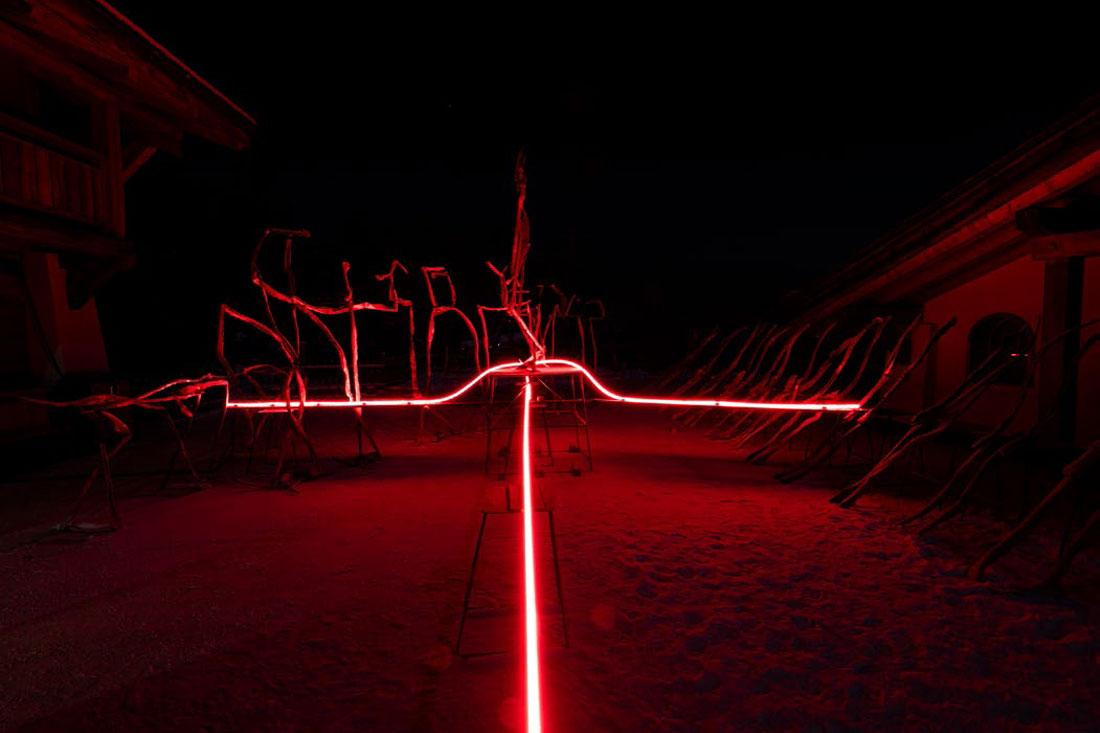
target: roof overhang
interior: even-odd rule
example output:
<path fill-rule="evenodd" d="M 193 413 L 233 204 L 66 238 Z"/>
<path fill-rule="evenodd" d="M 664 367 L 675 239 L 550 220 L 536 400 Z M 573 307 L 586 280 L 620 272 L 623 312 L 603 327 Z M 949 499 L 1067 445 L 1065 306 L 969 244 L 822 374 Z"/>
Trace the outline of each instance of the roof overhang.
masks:
<path fill-rule="evenodd" d="M 1087 101 L 1077 113 L 1030 140 L 944 196 L 887 235 L 875 241 L 852 260 L 810 287 L 791 308 L 806 318 L 827 316 L 859 303 L 891 304 L 921 301 L 1023 256 L 1052 257 L 1052 237 L 1023 231 L 1017 222 L 1019 215 L 1078 192 L 1100 180 L 1100 97 Z M 1061 245 L 1063 254 L 1080 250 L 1081 242 Z"/>
<path fill-rule="evenodd" d="M 74 88 L 90 97 L 114 101 L 125 115 L 153 129 L 177 129 L 234 149 L 245 147 L 256 124 L 254 119 L 104 0 L 10 0 L 0 4 L 0 46 L 9 53 L 32 59 L 36 70 L 63 86 Z"/>

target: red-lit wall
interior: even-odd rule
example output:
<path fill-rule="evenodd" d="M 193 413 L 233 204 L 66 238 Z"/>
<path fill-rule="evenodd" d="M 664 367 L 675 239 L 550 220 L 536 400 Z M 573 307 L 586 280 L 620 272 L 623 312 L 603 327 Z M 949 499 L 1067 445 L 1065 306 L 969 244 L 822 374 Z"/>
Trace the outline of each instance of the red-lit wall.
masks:
<path fill-rule="evenodd" d="M 942 399 L 961 383 L 968 371 L 968 338 L 972 328 L 982 318 L 995 313 L 1010 313 L 1021 317 L 1036 329 L 1042 309 L 1044 264 L 1026 256 L 929 301 L 924 310 L 926 320 L 940 324 L 954 315 L 958 320 L 957 326 L 940 341 L 937 355 L 935 400 Z M 993 385 L 975 403 L 963 417 L 964 421 L 982 425 L 995 425 L 1003 419 L 1019 394 L 1020 387 Z M 1036 388 L 1032 384 L 1013 428 L 1033 425 L 1037 414 Z"/>
<path fill-rule="evenodd" d="M 944 398 L 961 383 L 968 370 L 968 337 L 975 324 L 985 316 L 1005 312 L 1020 316 L 1035 328 L 1042 309 L 1044 263 L 1026 256 L 928 301 L 923 310 L 925 324 L 914 336 L 915 351 L 922 347 L 930 332 L 953 316 L 958 319 L 957 325 L 942 338 L 928 362 L 897 394 L 892 403 L 904 411 L 915 411 Z M 1100 346 L 1096 346 L 1080 364 L 1078 394 L 1078 443 L 1100 439 Z M 963 417 L 964 422 L 980 426 L 994 426 L 1005 417 L 1019 394 L 1019 387 L 993 385 L 983 394 Z M 1093 258 L 1085 262 L 1083 320 L 1100 317 L 1100 258 Z M 1033 425 L 1038 411 L 1036 386 L 1027 389 L 1024 405 L 1011 428 L 1020 429 Z M 1082 334 L 1082 341 L 1098 329 L 1093 327 Z"/>

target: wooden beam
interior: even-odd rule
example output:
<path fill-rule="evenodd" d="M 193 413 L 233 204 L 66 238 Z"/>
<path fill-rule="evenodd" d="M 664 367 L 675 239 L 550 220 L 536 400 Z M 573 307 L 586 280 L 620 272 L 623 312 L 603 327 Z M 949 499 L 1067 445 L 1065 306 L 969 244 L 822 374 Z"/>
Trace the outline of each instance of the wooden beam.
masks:
<path fill-rule="evenodd" d="M 0 131 L 7 132 L 37 144 L 44 145 L 78 160 L 97 166 L 102 164 L 102 155 L 96 151 L 61 137 L 43 129 L 0 111 Z"/>
<path fill-rule="evenodd" d="M 134 142 L 127 146 L 123 151 L 122 170 L 122 181 L 127 182 L 157 151 L 156 147 L 140 142 Z"/>
<path fill-rule="evenodd" d="M 136 143 L 142 142 L 177 157 L 182 156 L 182 146 L 183 130 L 179 124 L 154 111 L 122 105 L 120 109 L 121 123 L 128 137 Z"/>
<path fill-rule="evenodd" d="M 1100 231 L 1094 232 L 1080 232 L 1036 237 L 1030 240 L 1028 244 L 1034 259 L 1039 260 L 1049 260 L 1064 259 L 1072 257 L 1086 257 L 1100 255 Z"/>
<path fill-rule="evenodd" d="M 1038 405 L 1040 419 L 1045 421 L 1040 425 L 1039 438 L 1046 445 L 1073 445 L 1076 437 L 1077 375 L 1077 354 L 1079 347 L 1079 332 L 1067 333 L 1081 325 L 1084 273 L 1083 258 L 1052 260 L 1045 263 L 1042 323 L 1038 344 L 1046 344 L 1061 338 L 1060 344 L 1047 349 L 1040 358 L 1038 380 Z"/>
<path fill-rule="evenodd" d="M 126 227 L 125 206 L 122 172 L 121 126 L 118 107 L 108 103 L 99 105 L 93 109 L 93 135 L 96 149 L 103 155 L 102 182 L 106 226 L 109 232 L 119 237 L 125 236 Z"/>
<path fill-rule="evenodd" d="M 1046 235 L 1096 231 L 1100 229 L 1100 197 L 1085 194 L 1075 191 L 1052 205 L 1038 205 L 1029 207 L 1016 212 L 1016 227 L 1024 233 L 1041 236 Z"/>
<path fill-rule="evenodd" d="M 78 224 L 72 224 L 53 217 L 41 217 L 13 212 L 0 213 L 0 248 L 16 251 L 39 251 L 59 253 L 73 253 L 105 258 L 132 258 L 133 246 L 124 239 L 104 234 Z"/>
<path fill-rule="evenodd" d="M 59 258 L 59 264 L 65 271 L 65 287 L 67 303 L 70 309 L 76 310 L 82 307 L 97 293 L 102 286 L 116 274 L 135 265 L 133 256 L 125 257 L 111 260 L 76 254 L 61 254 Z"/>
<path fill-rule="evenodd" d="M 967 247 L 956 250 L 913 267 L 906 276 L 883 286 L 875 296 L 874 302 L 926 302 L 930 299 L 979 277 L 1017 259 L 1026 257 L 1029 253 L 1024 236 L 1010 226 L 1002 226 L 972 240 Z"/>
<path fill-rule="evenodd" d="M 0 1 L 0 50 L 63 87 L 75 90 L 92 100 L 111 101 L 128 117 L 140 117 L 151 112 L 170 121 L 174 127 L 233 149 L 246 147 L 253 122 L 249 120 L 237 121 L 235 112 L 223 113 L 194 90 L 187 80 L 165 72 L 113 34 L 111 30 L 98 26 L 89 18 L 80 19 L 46 9 L 42 0 L 36 0 L 25 13 L 12 12 Z"/>
<path fill-rule="evenodd" d="M 822 318 L 860 300 L 884 300 L 881 292 L 897 281 L 904 281 L 930 263 L 942 258 L 949 260 L 968 255 L 975 242 L 990 237 L 1024 240 L 1024 236 L 1015 226 L 1016 212 L 1066 195 L 1096 179 L 1100 170 L 1100 155 L 1095 136 L 1100 130 L 1100 109 L 1099 105 L 1074 125 L 1072 136 L 1066 131 L 1044 133 L 1044 139 L 1034 139 L 1022 146 L 1016 163 L 1007 158 L 979 175 L 984 183 L 976 188 L 973 178 L 942 202 L 945 211 L 938 213 L 934 205 L 899 229 L 874 243 L 852 263 L 834 273 L 806 293 L 799 304 L 801 319 Z M 986 192 L 981 197 L 977 193 L 978 187 Z M 1022 248 L 1020 254 L 1025 257 L 1029 252 Z"/>

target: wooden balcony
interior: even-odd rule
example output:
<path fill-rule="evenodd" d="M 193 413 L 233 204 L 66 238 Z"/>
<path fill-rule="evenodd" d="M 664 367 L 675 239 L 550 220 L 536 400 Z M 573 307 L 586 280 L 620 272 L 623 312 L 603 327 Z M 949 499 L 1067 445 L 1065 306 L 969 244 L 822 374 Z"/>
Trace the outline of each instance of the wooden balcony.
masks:
<path fill-rule="evenodd" d="M 107 190 L 103 155 L 35 127 L 25 122 L 0 113 L 0 202 L 18 207 L 91 225 L 104 230 L 109 228 L 109 198 L 117 193 Z"/>

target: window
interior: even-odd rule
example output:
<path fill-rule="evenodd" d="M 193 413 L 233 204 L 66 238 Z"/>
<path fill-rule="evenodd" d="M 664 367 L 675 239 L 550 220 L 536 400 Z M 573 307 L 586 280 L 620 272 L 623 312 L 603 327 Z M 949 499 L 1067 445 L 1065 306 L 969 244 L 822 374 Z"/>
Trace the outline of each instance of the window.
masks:
<path fill-rule="evenodd" d="M 969 370 L 974 370 L 992 356 L 989 367 L 994 368 L 1006 362 L 1010 362 L 1009 366 L 1003 369 L 996 378 L 995 383 L 1009 385 L 1023 385 L 1028 377 L 1028 358 L 1034 345 L 1034 336 L 1030 325 L 1022 318 L 1014 314 L 1006 313 L 997 313 L 982 318 L 971 329 L 969 337 Z"/>

